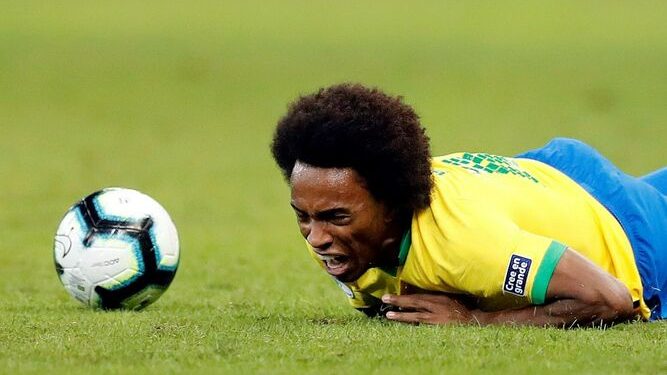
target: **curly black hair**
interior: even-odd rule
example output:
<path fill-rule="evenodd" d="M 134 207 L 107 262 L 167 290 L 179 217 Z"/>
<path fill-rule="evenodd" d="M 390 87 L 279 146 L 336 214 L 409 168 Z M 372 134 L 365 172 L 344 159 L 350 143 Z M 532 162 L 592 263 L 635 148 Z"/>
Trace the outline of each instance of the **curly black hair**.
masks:
<path fill-rule="evenodd" d="M 288 181 L 297 160 L 313 166 L 327 168 L 352 168 L 365 180 L 368 190 L 376 198 L 394 209 L 415 211 L 429 206 L 431 189 L 433 185 L 430 161 L 429 139 L 419 121 L 419 117 L 409 105 L 403 103 L 402 97 L 392 97 L 376 88 L 368 88 L 358 84 L 344 83 L 321 89 L 316 93 L 300 97 L 290 105 L 288 111 L 278 122 L 271 147 L 273 156 Z"/>

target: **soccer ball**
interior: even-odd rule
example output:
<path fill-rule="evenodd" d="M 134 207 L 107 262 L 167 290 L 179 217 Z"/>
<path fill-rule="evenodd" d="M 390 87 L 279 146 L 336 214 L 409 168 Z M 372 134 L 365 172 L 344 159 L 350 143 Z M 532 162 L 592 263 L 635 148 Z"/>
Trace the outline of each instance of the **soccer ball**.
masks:
<path fill-rule="evenodd" d="M 174 278 L 179 262 L 179 242 L 176 229 L 170 217 L 161 205 L 148 196 L 135 190 L 123 188 L 107 188 L 91 194 L 75 204 L 67 211 L 56 232 L 54 246 L 54 259 L 56 271 L 65 289 L 75 298 L 89 306 L 105 309 L 122 309 L 139 310 L 156 301 L 164 292 Z"/>

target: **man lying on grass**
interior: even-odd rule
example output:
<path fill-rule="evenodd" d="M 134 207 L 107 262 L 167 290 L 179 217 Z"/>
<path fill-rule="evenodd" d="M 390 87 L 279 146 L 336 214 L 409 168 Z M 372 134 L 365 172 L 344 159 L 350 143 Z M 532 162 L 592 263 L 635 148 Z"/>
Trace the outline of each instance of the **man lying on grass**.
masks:
<path fill-rule="evenodd" d="M 413 109 L 398 98 L 358 85 L 340 84 L 297 99 L 277 125 L 272 145 L 272 154 L 291 186 L 291 202 L 301 231 L 315 260 L 338 282 L 353 306 L 370 316 L 383 315 L 392 320 L 417 323 L 521 324 L 547 326 L 605 325 L 638 318 L 645 320 L 667 318 L 667 167 L 639 179 L 625 175 L 591 147 L 572 139 L 555 139 L 542 148 L 513 157 L 467 152 L 431 157 L 427 137 Z"/>

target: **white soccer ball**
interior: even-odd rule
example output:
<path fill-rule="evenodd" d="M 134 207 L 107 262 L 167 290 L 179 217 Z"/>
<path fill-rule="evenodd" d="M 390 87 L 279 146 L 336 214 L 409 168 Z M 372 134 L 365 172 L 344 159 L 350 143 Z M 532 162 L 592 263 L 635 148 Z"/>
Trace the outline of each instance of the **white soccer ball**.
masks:
<path fill-rule="evenodd" d="M 87 305 L 104 309 L 124 309 L 139 310 L 156 301 L 169 286 L 175 275 L 179 262 L 179 242 L 176 229 L 170 217 L 163 207 L 150 197 L 135 190 L 120 188 L 108 188 L 93 193 L 76 203 L 67 211 L 56 232 L 54 247 L 54 260 L 57 273 L 65 289 L 75 298 Z"/>

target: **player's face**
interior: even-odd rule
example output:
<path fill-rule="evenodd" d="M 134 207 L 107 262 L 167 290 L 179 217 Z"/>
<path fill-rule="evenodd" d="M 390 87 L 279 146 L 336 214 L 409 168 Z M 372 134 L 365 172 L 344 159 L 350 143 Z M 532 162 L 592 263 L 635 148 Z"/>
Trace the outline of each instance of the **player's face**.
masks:
<path fill-rule="evenodd" d="M 291 204 L 296 214 L 300 232 L 323 261 L 329 274 L 343 281 L 353 281 L 363 274 L 369 267 L 386 264 L 392 255 L 387 249 L 395 247 L 398 239 L 391 235 L 391 225 L 393 218 L 386 205 L 375 199 L 366 188 L 364 182 L 357 172 L 349 168 L 320 168 L 297 162 L 292 172 L 290 181 L 291 189 Z"/>

